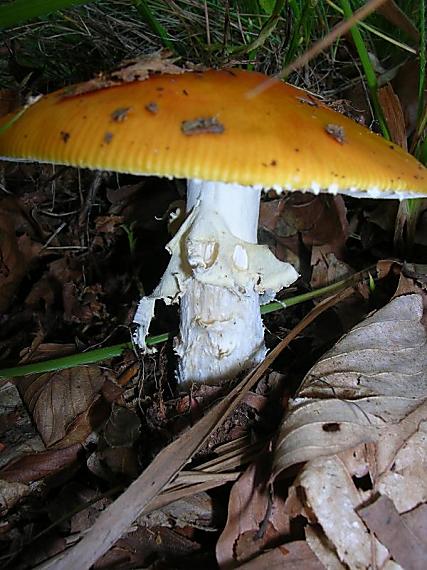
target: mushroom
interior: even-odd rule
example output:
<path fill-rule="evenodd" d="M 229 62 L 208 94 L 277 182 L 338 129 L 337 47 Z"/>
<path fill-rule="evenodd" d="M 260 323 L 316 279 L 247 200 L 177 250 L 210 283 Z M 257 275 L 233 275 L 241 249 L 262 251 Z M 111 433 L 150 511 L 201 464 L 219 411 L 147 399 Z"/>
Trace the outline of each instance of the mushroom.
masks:
<path fill-rule="evenodd" d="M 233 376 L 259 362 L 266 353 L 259 304 L 271 300 L 277 291 L 293 282 L 298 275 L 291 266 L 276 259 L 266 246 L 256 245 L 260 190 L 274 188 L 277 192 L 297 190 L 377 198 L 407 198 L 427 196 L 427 169 L 399 147 L 381 138 L 359 124 L 328 108 L 309 93 L 278 81 L 270 88 L 255 96 L 250 93 L 266 79 L 263 74 L 233 69 L 153 75 L 143 80 L 110 85 L 90 83 L 64 89 L 43 97 L 23 112 L 0 136 L 0 156 L 13 160 L 22 159 L 144 175 L 188 178 L 187 218 L 168 246 L 172 258 L 155 292 L 141 300 L 135 316 L 135 341 L 143 349 L 156 300 L 163 299 L 167 304 L 181 300 L 180 334 L 176 350 L 180 358 L 178 369 L 178 381 L 215 381 Z"/>

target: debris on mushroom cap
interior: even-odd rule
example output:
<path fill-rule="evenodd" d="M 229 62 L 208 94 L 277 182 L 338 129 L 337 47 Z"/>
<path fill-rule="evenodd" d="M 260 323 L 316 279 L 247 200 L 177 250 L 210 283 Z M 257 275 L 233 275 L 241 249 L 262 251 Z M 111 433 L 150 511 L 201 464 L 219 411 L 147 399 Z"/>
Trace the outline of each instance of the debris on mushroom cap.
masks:
<path fill-rule="evenodd" d="M 34 160 L 122 172 L 218 181 L 275 189 L 341 192 L 356 196 L 369 195 L 375 197 L 402 198 L 427 195 L 427 169 L 397 146 L 372 133 L 368 129 L 333 111 L 302 90 L 280 82 L 255 97 L 249 97 L 248 93 L 266 79 L 263 74 L 235 69 L 224 70 L 190 71 L 180 74 L 155 74 L 142 81 L 126 82 L 110 87 L 88 92 L 62 90 L 46 96 L 30 107 L 8 128 L 0 135 L 0 155 L 12 159 Z M 4 124 L 11 119 L 10 115 L 3 119 Z"/>

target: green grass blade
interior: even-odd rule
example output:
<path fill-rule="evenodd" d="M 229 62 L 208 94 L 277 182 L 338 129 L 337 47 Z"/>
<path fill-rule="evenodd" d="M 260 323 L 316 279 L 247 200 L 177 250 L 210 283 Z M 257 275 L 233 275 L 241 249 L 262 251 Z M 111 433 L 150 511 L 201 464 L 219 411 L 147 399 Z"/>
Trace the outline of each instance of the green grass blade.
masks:
<path fill-rule="evenodd" d="M 82 365 L 86 365 L 120 356 L 124 350 L 133 348 L 132 343 L 128 342 L 99 349 L 89 350 L 86 352 L 40 362 L 3 369 L 0 370 L 0 378 L 10 378 L 22 376 L 28 374 L 56 371 Z M 364 280 L 376 271 L 376 267 L 371 267 L 347 278 L 327 286 L 308 292 L 288 298 L 283 301 L 274 301 L 260 307 L 261 314 L 264 315 L 296 305 L 317 298 L 333 293 L 345 287 L 352 286 Z M 164 333 L 154 336 L 148 336 L 146 339 L 147 346 L 154 346 L 164 342 L 177 333 Z"/>
<path fill-rule="evenodd" d="M 86 365 L 120 356 L 126 349 L 133 349 L 132 343 L 128 342 L 92 350 L 85 352 L 39 362 L 9 368 L 0 370 L 0 377 L 10 378 L 28 374 L 49 372 L 54 371 L 71 368 L 77 366 Z M 152 346 L 164 342 L 171 336 L 169 332 L 159 335 L 147 337 L 146 342 L 147 346 Z"/>
<path fill-rule="evenodd" d="M 27 110 L 28 106 L 25 106 L 17 111 L 6 123 L 0 126 L 0 135 L 2 134 L 14 124 L 24 113 Z"/>
<path fill-rule="evenodd" d="M 293 31 L 284 60 L 284 65 L 285 67 L 297 57 L 301 43 L 305 44 L 307 40 L 303 31 L 306 27 L 306 21 L 313 10 L 308 3 L 305 3 L 301 9 L 295 1 L 290 4 L 294 20 Z"/>
<path fill-rule="evenodd" d="M 427 50 L 426 41 L 427 41 L 426 34 L 426 11 L 425 0 L 419 0 L 419 34 L 420 32 L 419 51 L 420 66 L 419 77 L 418 102 L 418 125 L 421 122 L 425 109 L 426 102 L 425 97 L 426 69 Z"/>
<path fill-rule="evenodd" d="M 255 54 L 253 52 L 260 48 L 273 33 L 276 28 L 279 21 L 280 15 L 285 3 L 285 0 L 276 0 L 271 13 L 267 20 L 264 24 L 257 38 L 248 44 L 229 50 L 234 55 L 246 53 L 252 53 L 253 58 Z"/>
<path fill-rule="evenodd" d="M 7 5 L 0 6 L 0 29 L 5 28 L 12 27 L 35 18 L 46 16 L 53 12 L 79 5 L 86 4 L 95 0 L 15 0 Z"/>
<path fill-rule="evenodd" d="M 418 53 L 416 49 L 406 43 L 402 42 L 373 26 L 369 24 L 364 21 L 360 21 L 358 25 L 363 29 L 373 35 L 383 40 L 391 45 L 396 47 L 407 52 L 415 55 Z M 327 4 L 337 12 L 343 15 L 343 10 L 336 4 L 331 0 L 326 0 Z"/>
<path fill-rule="evenodd" d="M 390 136 L 388 127 L 380 104 L 378 98 L 378 85 L 377 78 L 369 57 L 368 51 L 358 26 L 352 26 L 351 31 L 352 37 L 356 47 L 363 68 L 367 83 L 376 120 L 378 121 L 383 137 L 390 140 Z M 341 4 L 345 18 L 350 19 L 353 15 L 353 11 L 349 0 L 341 0 Z"/>
<path fill-rule="evenodd" d="M 176 52 L 176 49 L 173 43 L 170 39 L 168 32 L 166 30 L 156 17 L 150 8 L 145 0 L 133 0 L 134 5 L 140 16 L 151 28 L 154 33 L 162 40 L 163 46 L 169 49 L 173 52 Z"/>

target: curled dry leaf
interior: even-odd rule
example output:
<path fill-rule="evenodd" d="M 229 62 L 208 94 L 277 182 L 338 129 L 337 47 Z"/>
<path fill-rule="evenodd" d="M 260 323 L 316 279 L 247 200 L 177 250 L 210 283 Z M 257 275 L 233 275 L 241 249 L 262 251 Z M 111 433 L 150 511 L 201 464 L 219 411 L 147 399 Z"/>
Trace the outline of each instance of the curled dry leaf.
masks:
<path fill-rule="evenodd" d="M 4 515 L 23 497 L 27 495 L 30 491 L 29 486 L 25 484 L 17 482 L 11 482 L 0 480 L 0 516 Z"/>
<path fill-rule="evenodd" d="M 76 417 L 87 410 L 102 387 L 104 378 L 99 367 L 92 366 L 78 367 L 40 375 L 33 375 L 21 379 L 19 384 L 24 401 L 32 414 L 42 439 L 48 447 L 53 445 L 64 437 L 68 428 Z"/>
<path fill-rule="evenodd" d="M 24 454 L 32 453 L 44 450 L 45 446 L 33 425 L 27 410 L 15 385 L 8 381 L 3 381 L 4 385 L 0 385 L 0 469 L 7 464 L 17 459 Z"/>
<path fill-rule="evenodd" d="M 360 515 L 359 508 L 368 505 L 380 495 L 387 496 L 401 515 L 427 501 L 427 440 L 426 436 L 427 414 L 427 336 L 423 323 L 423 299 L 421 295 L 411 294 L 397 298 L 352 329 L 309 371 L 280 429 L 274 458 L 273 477 L 295 464 L 306 463 L 294 483 L 290 496 L 302 497 L 300 512 L 315 526 L 309 527 L 307 539 L 327 567 L 338 567 L 342 563 L 350 568 L 370 568 L 374 562 L 378 568 L 391 567 L 391 555 L 397 560 L 396 552 L 390 553 L 384 544 L 372 535 Z M 399 553 L 399 562 L 405 554 Z"/>

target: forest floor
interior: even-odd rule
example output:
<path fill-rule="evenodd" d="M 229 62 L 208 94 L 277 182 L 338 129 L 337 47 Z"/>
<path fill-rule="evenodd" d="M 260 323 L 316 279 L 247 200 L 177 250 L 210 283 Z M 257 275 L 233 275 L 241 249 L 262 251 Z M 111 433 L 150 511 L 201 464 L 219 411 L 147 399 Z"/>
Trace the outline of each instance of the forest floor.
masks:
<path fill-rule="evenodd" d="M 425 469 L 427 366 L 425 358 L 427 290 L 427 201 L 421 203 L 411 232 L 409 215 L 397 201 L 324 195 L 264 193 L 260 211 L 259 238 L 282 260 L 293 263 L 301 278 L 277 297 L 289 306 L 264 316 L 269 355 L 260 368 L 225 385 L 180 387 L 175 378 L 174 334 L 178 327 L 177 307 L 158 306 L 149 335 L 162 335 L 154 353 L 143 355 L 131 346 L 132 321 L 139 299 L 155 288 L 170 258 L 165 247 L 176 230 L 169 214 L 185 201 L 185 181 L 85 170 L 50 164 L 0 162 L 0 567 L 23 569 L 47 566 L 89 533 L 101 512 L 116 530 L 121 509 L 125 520 L 116 543 L 103 551 L 93 568 L 296 568 L 371 568 L 391 568 L 392 560 L 404 568 L 421 568 L 427 554 L 419 529 L 427 524 Z M 242 12 L 188 1 L 151 6 L 170 40 L 157 36 L 138 11 L 119 1 L 95 3 L 5 30 L 5 41 L 0 46 L 0 114 L 4 114 L 32 94 L 45 93 L 94 75 L 173 44 L 180 64 L 190 60 L 208 66 L 236 65 L 273 75 L 341 20 L 340 14 L 319 12 L 319 26 L 303 12 L 305 2 L 287 2 L 267 36 L 265 22 L 276 15 L 271 2 L 241 2 Z M 326 104 L 379 132 L 352 37 L 345 36 L 287 79 L 321 97 Z M 393 137 L 410 148 L 418 129 L 419 65 L 415 55 L 394 46 L 392 53 L 369 37 L 378 76 L 392 70 L 393 97 L 384 91 L 379 98 Z M 368 22 L 416 50 L 416 26 L 408 30 L 408 21 L 417 15 L 408 1 L 407 17 L 392 21 L 393 10 Z M 135 480 L 141 492 L 131 502 L 123 493 Z M 312 292 L 338 282 L 337 291 L 306 297 Z"/>

